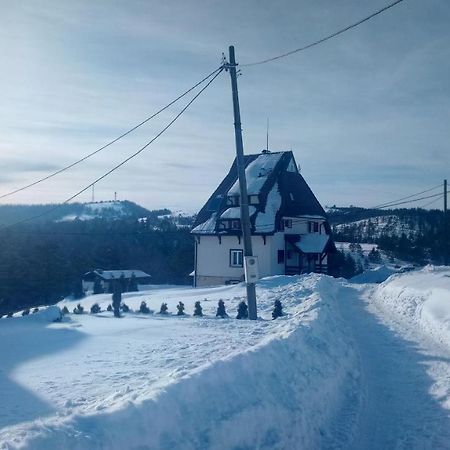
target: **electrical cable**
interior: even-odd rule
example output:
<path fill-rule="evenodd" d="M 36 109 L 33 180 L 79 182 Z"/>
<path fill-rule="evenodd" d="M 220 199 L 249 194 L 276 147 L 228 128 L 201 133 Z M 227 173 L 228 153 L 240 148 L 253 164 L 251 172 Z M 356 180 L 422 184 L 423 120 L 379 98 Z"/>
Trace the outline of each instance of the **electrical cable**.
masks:
<path fill-rule="evenodd" d="M 102 175 L 79 191 L 54 207 L 37 215 L 27 218 L 5 226 L 1 229 L 9 228 L 25 222 L 40 218 L 60 208 L 102 180 L 134 158 L 142 152 L 157 139 L 174 123 L 178 120 L 178 119 L 189 107 L 211 84 L 220 74 L 223 70 L 223 67 L 220 67 L 217 72 L 197 93 L 181 110 L 163 129 L 141 148 Z"/>
<path fill-rule="evenodd" d="M 377 209 L 386 207 L 393 203 L 394 203 L 412 198 L 434 190 L 440 187 L 442 187 L 442 184 L 438 184 L 440 185 L 437 185 L 417 193 L 413 194 L 388 202 L 383 203 L 375 206 L 370 209 Z"/>
<path fill-rule="evenodd" d="M 315 46 L 327 41 L 337 36 L 358 26 L 393 7 L 398 4 L 404 0 L 398 0 L 390 4 L 389 4 L 368 16 L 348 26 L 322 38 L 307 45 L 285 53 L 269 58 L 263 60 L 239 65 L 241 67 L 249 67 L 263 64 L 277 60 L 291 55 L 308 49 Z"/>
<path fill-rule="evenodd" d="M 40 183 L 58 175 L 68 170 L 100 152 L 120 140 L 151 120 L 170 107 L 203 83 L 219 71 L 221 71 L 223 66 L 221 66 L 212 72 L 190 88 L 159 110 L 127 131 L 96 150 L 88 154 L 74 162 L 44 177 L 26 185 L 4 194 L 0 195 L 0 199 L 4 198 L 25 190 Z"/>

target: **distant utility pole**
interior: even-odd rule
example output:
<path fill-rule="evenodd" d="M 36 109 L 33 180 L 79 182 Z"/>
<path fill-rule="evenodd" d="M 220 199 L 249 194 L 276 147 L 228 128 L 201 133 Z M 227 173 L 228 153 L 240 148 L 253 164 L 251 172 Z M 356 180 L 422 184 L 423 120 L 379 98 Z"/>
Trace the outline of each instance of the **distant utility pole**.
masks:
<path fill-rule="evenodd" d="M 448 216 L 447 209 L 447 179 L 444 179 L 444 243 L 445 241 L 444 250 L 444 262 L 446 266 L 448 263 L 448 255 L 450 250 L 449 241 Z"/>
<path fill-rule="evenodd" d="M 251 232 L 246 178 L 241 123 L 237 81 L 235 54 L 234 46 L 229 46 L 229 63 L 226 67 L 230 70 L 233 104 L 236 153 L 236 159 L 240 192 L 240 203 L 241 223 L 243 236 L 244 250 L 244 257 L 253 257 L 251 236 Z M 247 295 L 249 319 L 253 320 L 257 320 L 257 309 L 255 283 L 247 281 L 246 285 L 247 291 Z"/>

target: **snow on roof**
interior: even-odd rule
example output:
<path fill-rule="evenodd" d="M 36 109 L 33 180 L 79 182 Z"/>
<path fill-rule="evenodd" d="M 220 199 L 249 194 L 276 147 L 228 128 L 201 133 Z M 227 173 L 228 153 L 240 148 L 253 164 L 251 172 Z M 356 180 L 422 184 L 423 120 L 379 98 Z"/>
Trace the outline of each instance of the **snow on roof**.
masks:
<path fill-rule="evenodd" d="M 255 232 L 270 232 L 275 230 L 275 223 L 276 215 L 281 206 L 282 199 L 279 190 L 278 183 L 275 183 L 268 195 L 266 204 L 264 212 L 259 212 L 256 217 L 255 222 Z"/>
<path fill-rule="evenodd" d="M 221 214 L 220 218 L 223 219 L 239 219 L 241 218 L 240 207 L 230 207 Z M 256 208 L 253 206 L 249 206 L 249 215 L 251 216 L 256 212 Z"/>
<path fill-rule="evenodd" d="M 268 177 L 272 172 L 284 153 L 264 153 L 260 155 L 247 166 L 245 172 L 246 176 L 248 195 L 259 194 Z M 239 180 L 236 181 L 228 192 L 228 195 L 239 195 Z"/>
<path fill-rule="evenodd" d="M 135 277 L 138 278 L 146 278 L 150 277 L 150 275 L 140 270 L 104 270 L 98 269 L 94 271 L 94 272 L 104 279 L 120 278 L 123 274 L 125 278 L 131 278 L 131 277 L 134 272 Z"/>
<path fill-rule="evenodd" d="M 213 213 L 209 219 L 195 227 L 191 232 L 194 233 L 203 234 L 207 234 L 214 233 L 216 224 L 216 220 L 217 214 Z"/>
<path fill-rule="evenodd" d="M 324 250 L 329 240 L 330 236 L 325 234 L 320 234 L 313 233 L 309 234 L 301 235 L 300 240 L 294 245 L 304 253 L 322 253 Z"/>

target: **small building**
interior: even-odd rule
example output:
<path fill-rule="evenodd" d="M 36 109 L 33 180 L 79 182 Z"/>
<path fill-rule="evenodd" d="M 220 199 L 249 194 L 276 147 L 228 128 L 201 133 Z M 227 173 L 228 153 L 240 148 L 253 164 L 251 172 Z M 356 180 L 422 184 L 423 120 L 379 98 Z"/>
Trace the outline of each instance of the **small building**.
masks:
<path fill-rule="evenodd" d="M 246 155 L 244 158 L 247 183 L 253 252 L 258 258 L 260 276 L 283 275 L 291 275 L 309 272 L 327 273 L 329 254 L 336 251 L 331 235 L 331 229 L 324 210 L 299 172 L 294 156 L 291 151 L 281 152 L 272 152 L 264 151 L 260 154 Z M 205 286 L 236 283 L 244 280 L 243 255 L 243 244 L 240 215 L 240 198 L 236 159 L 229 172 L 198 214 L 191 233 L 195 236 L 195 255 L 194 286 Z"/>
<path fill-rule="evenodd" d="M 110 270 L 96 269 L 83 275 L 82 279 L 83 291 L 92 291 L 93 289 L 95 280 L 99 279 L 103 289 L 107 292 L 110 288 L 110 284 L 115 280 L 123 279 L 123 278 L 129 282 L 134 274 L 138 285 L 143 285 L 150 284 L 151 276 L 148 274 L 140 270 Z"/>

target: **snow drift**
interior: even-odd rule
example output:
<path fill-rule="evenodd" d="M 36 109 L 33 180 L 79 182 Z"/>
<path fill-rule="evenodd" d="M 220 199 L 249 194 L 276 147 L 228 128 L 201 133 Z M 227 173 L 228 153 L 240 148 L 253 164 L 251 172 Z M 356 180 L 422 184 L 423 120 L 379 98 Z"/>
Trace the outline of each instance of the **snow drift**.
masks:
<path fill-rule="evenodd" d="M 254 345 L 245 346 L 222 357 L 209 353 L 191 370 L 179 377 L 159 381 L 159 385 L 145 397 L 135 400 L 129 398 L 102 411 L 87 414 L 55 415 L 11 428 L 3 436 L 3 448 L 63 449 L 224 449 L 228 448 L 251 449 L 323 448 L 336 430 L 338 413 L 344 401 L 345 390 L 357 378 L 355 356 L 336 307 L 337 281 L 325 276 L 311 275 L 302 277 L 275 277 L 259 282 L 258 293 L 263 315 L 267 316 L 274 299 L 279 297 L 288 312 L 287 316 L 275 321 L 240 322 L 233 319 L 214 323 L 227 324 L 227 332 L 242 333 L 243 329 L 259 338 Z M 234 294 L 243 287 L 218 289 L 222 296 L 227 289 Z M 225 334 L 219 338 L 226 347 L 229 340 Z M 183 325 L 196 320 L 189 318 L 181 321 Z M 127 318 L 117 321 L 124 324 Z"/>

